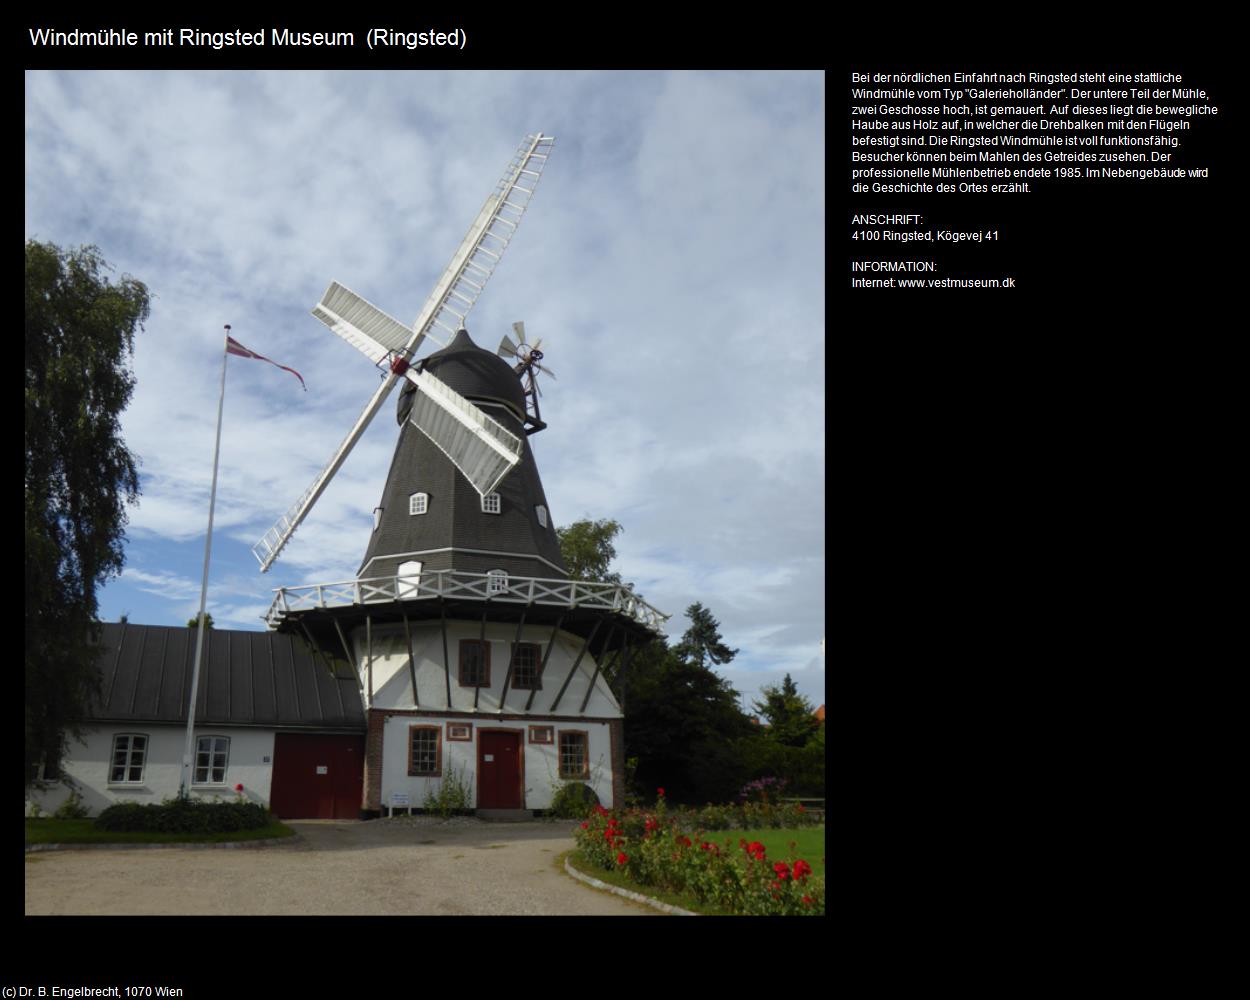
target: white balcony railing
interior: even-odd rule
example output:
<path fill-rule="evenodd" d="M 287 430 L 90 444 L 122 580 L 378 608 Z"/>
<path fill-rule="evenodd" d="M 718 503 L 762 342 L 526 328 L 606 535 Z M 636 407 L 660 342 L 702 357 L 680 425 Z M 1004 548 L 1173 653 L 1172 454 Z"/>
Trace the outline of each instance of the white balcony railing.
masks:
<path fill-rule="evenodd" d="M 485 574 L 450 570 L 431 570 L 418 575 L 365 578 L 333 583 L 278 588 L 264 619 L 270 627 L 276 627 L 288 614 L 312 609 L 443 598 L 489 600 L 494 603 L 532 604 L 608 610 L 624 614 L 658 634 L 670 616 L 658 611 L 625 585 L 509 575 L 503 591 L 498 580 Z"/>

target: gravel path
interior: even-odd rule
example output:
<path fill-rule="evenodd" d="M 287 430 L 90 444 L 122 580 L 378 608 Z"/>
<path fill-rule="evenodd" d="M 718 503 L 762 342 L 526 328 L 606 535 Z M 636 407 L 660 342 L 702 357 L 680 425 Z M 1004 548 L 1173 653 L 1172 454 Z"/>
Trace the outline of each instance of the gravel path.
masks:
<path fill-rule="evenodd" d="M 253 849 L 70 850 L 27 854 L 25 868 L 25 914 L 156 915 L 663 915 L 647 906 L 589 888 L 569 877 L 556 863 L 557 856 L 574 846 L 567 823 L 486 823 L 473 818 L 457 818 L 445 822 L 422 816 L 367 821 L 290 821 L 302 840 L 292 844 Z"/>

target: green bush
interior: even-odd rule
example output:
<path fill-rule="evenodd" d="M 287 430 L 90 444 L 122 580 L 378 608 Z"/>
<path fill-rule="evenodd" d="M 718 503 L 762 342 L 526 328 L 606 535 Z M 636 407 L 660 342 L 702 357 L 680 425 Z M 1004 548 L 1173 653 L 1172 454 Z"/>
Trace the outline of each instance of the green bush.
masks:
<path fill-rule="evenodd" d="M 562 819 L 585 819 L 599 802 L 598 796 L 590 786 L 580 782 L 567 782 L 561 786 L 554 797 L 548 811 L 551 816 Z"/>
<path fill-rule="evenodd" d="M 95 824 L 98 830 L 125 832 L 208 833 L 229 832 L 266 827 L 272 821 L 269 812 L 257 803 L 245 802 L 208 802 L 186 799 L 168 801 L 160 804 L 118 803 L 102 811 Z"/>
<path fill-rule="evenodd" d="M 673 818 L 682 830 L 688 832 L 696 830 L 717 831 L 733 829 L 782 828 L 813 826 L 823 822 L 822 814 L 808 810 L 798 803 L 748 803 L 716 805 L 710 804 L 698 809 L 677 808 L 673 813 Z"/>
<path fill-rule="evenodd" d="M 446 774 L 436 787 L 427 790 L 423 803 L 423 810 L 428 813 L 440 816 L 445 819 L 453 815 L 469 811 L 472 807 L 472 782 L 466 781 L 462 771 L 449 766 Z"/>

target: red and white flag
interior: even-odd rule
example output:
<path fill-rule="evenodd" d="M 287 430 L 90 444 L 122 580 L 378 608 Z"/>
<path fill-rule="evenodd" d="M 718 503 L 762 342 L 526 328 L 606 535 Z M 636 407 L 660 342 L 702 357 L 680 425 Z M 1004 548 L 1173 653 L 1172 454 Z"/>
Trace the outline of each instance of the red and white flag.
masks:
<path fill-rule="evenodd" d="M 279 364 L 247 348 L 227 335 L 226 352 L 232 355 L 265 361 L 293 374 L 300 380 L 302 386 L 306 392 L 306 386 L 300 373 L 291 368 Z"/>

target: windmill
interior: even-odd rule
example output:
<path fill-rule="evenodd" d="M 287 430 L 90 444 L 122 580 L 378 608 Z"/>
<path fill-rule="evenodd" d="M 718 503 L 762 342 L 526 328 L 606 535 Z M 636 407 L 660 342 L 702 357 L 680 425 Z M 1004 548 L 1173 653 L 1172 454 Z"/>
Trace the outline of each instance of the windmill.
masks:
<path fill-rule="evenodd" d="M 582 782 L 604 802 L 623 802 L 625 753 L 622 710 L 610 684 L 623 684 L 633 651 L 661 632 L 665 618 L 625 584 L 571 578 L 529 439 L 545 426 L 538 413 L 539 376 L 555 377 L 545 365 L 540 339 L 530 343 L 520 321 L 494 352 L 473 342 L 463 320 L 520 219 L 553 141 L 538 133 L 527 137 L 414 324 L 406 327 L 343 285 L 332 283 L 312 314 L 381 367 L 385 381 L 322 475 L 255 549 L 266 569 L 335 472 L 393 385 L 403 384 L 395 412 L 400 431 L 359 570 L 351 581 L 279 588 L 265 620 L 272 628 L 299 636 L 317 656 L 353 664 L 369 728 L 357 749 L 363 758 L 363 812 L 370 815 L 422 802 L 444 775 L 464 769 L 479 812 L 546 809 L 564 781 Z M 416 359 L 417 346 L 436 328 L 452 337 L 440 349 Z M 311 774 L 311 756 L 304 755 L 309 787 L 334 783 L 324 767 Z"/>
<path fill-rule="evenodd" d="M 463 331 L 465 319 L 519 226 L 555 140 L 538 132 L 525 137 L 411 326 L 406 326 L 335 280 L 311 312 L 332 331 L 367 355 L 384 373 L 384 379 L 331 459 L 306 491 L 253 548 L 262 572 L 267 571 L 333 478 L 397 383 L 404 379 L 413 387 L 407 419 L 445 455 L 479 494 L 486 497 L 519 462 L 523 452 L 521 440 L 499 422 L 414 361 L 417 350 L 427 337 L 447 347 L 434 328 L 453 338 Z"/>

